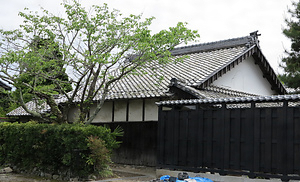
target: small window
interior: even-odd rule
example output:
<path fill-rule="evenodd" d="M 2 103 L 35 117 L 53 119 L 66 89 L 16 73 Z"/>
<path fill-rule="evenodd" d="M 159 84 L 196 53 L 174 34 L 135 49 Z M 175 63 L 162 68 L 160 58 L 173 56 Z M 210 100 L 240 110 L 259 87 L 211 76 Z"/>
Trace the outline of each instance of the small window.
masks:
<path fill-rule="evenodd" d="M 300 102 L 299 101 L 297 102 L 288 102 L 288 106 L 291 107 L 299 107 L 300 106 Z"/>
<path fill-rule="evenodd" d="M 226 107 L 228 109 L 243 108 L 251 108 L 251 103 L 240 103 L 238 104 L 227 104 Z"/>
<path fill-rule="evenodd" d="M 283 102 L 270 102 L 266 103 L 255 103 L 255 107 L 260 108 L 264 108 L 279 107 L 283 107 Z"/>

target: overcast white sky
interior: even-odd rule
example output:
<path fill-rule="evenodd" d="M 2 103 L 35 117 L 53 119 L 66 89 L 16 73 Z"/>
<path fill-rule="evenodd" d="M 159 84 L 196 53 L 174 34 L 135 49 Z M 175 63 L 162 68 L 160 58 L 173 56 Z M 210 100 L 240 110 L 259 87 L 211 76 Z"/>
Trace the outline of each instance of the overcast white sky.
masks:
<path fill-rule="evenodd" d="M 285 26 L 284 19 L 288 15 L 287 10 L 291 5 L 291 0 L 82 0 L 80 1 L 84 6 L 89 7 L 94 4 L 101 5 L 106 2 L 110 8 L 114 8 L 120 10 L 124 15 L 133 14 L 142 14 L 146 18 L 152 16 L 156 17 L 151 28 L 155 32 L 176 25 L 178 21 L 187 22 L 190 29 L 198 30 L 200 37 L 200 43 L 215 41 L 246 36 L 251 32 L 258 30 L 261 35 L 259 38 L 261 49 L 275 71 L 279 72 L 278 65 L 284 55 L 284 48 L 290 49 L 290 41 L 282 34 L 282 28 Z M 42 7 L 56 14 L 63 14 L 63 9 L 61 5 L 62 0 L 0 0 L 1 4 L 0 9 L 0 28 L 7 30 L 17 28 L 20 23 L 22 23 L 22 19 L 18 16 L 18 12 L 22 11 L 26 7 L 34 11 L 38 10 Z"/>

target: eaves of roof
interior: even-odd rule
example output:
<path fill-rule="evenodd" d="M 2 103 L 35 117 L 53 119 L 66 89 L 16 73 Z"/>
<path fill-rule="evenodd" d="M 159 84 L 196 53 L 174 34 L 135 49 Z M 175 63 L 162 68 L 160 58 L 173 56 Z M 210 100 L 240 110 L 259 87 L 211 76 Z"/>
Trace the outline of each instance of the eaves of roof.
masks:
<path fill-rule="evenodd" d="M 255 64 L 258 64 L 261 69 L 263 73 L 263 77 L 267 79 L 271 84 L 272 86 L 272 90 L 276 90 L 279 94 L 287 94 L 288 92 L 281 82 L 278 78 L 275 72 L 263 54 L 260 48 L 259 47 L 255 47 L 255 50 L 253 54 L 252 55 L 255 60 Z"/>
<path fill-rule="evenodd" d="M 193 99 L 193 98 L 198 99 L 210 99 L 223 98 L 240 97 L 244 97 L 259 96 L 257 95 L 248 93 L 234 90 L 224 88 L 216 86 L 210 86 L 203 89 L 197 89 L 187 85 L 174 78 L 172 80 L 171 78 L 170 91 L 176 93 L 176 90 L 172 88 L 175 87 L 180 90 L 193 96 L 192 98 L 187 98 L 185 99 Z M 184 97 L 181 98 L 184 99 Z"/>
<path fill-rule="evenodd" d="M 172 78 L 170 82 L 171 82 L 169 88 L 170 86 L 170 90 L 173 90 L 172 87 L 175 87 L 183 91 L 184 92 L 189 94 L 195 98 L 202 99 L 200 98 L 205 98 L 205 96 L 200 93 L 199 90 L 196 89 L 192 87 L 185 84 L 184 84 L 175 78 Z"/>
<path fill-rule="evenodd" d="M 225 104 L 232 103 L 246 103 L 257 102 L 255 103 L 262 102 L 273 102 L 294 101 L 300 101 L 300 94 L 296 94 L 298 95 L 286 95 L 266 96 L 260 96 L 246 97 L 242 97 L 222 98 L 218 98 L 200 99 L 180 100 L 161 101 L 155 103 L 159 106 L 164 106 L 181 105 L 185 105 L 204 104 L 220 104 L 227 103 Z"/>

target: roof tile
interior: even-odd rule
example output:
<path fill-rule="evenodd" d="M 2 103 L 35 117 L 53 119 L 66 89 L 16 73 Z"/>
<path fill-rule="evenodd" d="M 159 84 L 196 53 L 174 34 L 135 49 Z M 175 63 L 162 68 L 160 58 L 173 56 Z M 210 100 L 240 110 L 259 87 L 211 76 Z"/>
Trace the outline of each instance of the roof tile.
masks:
<path fill-rule="evenodd" d="M 168 96 L 169 82 L 172 78 L 176 78 L 189 87 L 194 87 L 204 82 L 218 70 L 222 69 L 249 50 L 249 45 L 254 45 L 253 37 L 249 36 L 244 37 L 215 42 L 183 47 L 177 48 L 172 51 L 172 55 L 178 58 L 184 55 L 189 55 L 182 62 L 174 63 L 169 63 L 154 70 L 150 68 L 143 68 L 143 70 L 137 70 L 138 75 L 128 75 L 115 83 L 109 89 L 106 99 L 121 99 L 142 98 L 163 97 Z M 218 97 L 216 98 L 228 97 L 228 93 L 223 93 L 215 94 L 219 91 L 215 91 L 207 89 L 205 90 L 200 90 L 198 94 L 202 95 L 205 97 L 209 98 Z M 20 115 L 24 111 L 18 108 L 7 115 Z M 56 102 L 65 102 L 64 98 L 59 98 Z M 159 79 L 161 75 L 165 78 L 163 80 Z M 74 102 L 79 101 L 79 97 L 74 100 Z M 94 100 L 99 100 L 100 95 Z M 143 72 L 149 73 L 144 75 Z M 155 66 L 155 62 L 151 64 Z"/>

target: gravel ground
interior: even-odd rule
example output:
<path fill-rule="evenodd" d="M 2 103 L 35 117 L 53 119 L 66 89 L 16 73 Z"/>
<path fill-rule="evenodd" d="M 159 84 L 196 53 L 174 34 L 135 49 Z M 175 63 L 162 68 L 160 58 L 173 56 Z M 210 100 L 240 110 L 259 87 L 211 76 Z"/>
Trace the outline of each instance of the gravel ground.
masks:
<path fill-rule="evenodd" d="M 41 178 L 39 177 L 26 175 L 20 174 L 10 173 L 6 173 L 8 174 L 0 174 L 0 182 L 60 182 L 56 180 L 52 180 Z"/>
<path fill-rule="evenodd" d="M 115 175 L 115 176 L 111 178 L 100 180 L 96 180 L 92 182 L 116 182 L 120 181 L 125 182 L 148 182 L 153 180 L 156 178 L 155 173 L 155 168 L 130 166 L 124 165 L 115 165 L 111 167 L 113 171 Z M 62 182 L 64 181 L 52 180 L 51 180 L 39 177 L 21 174 L 12 173 L 9 173 L 5 174 L 0 174 L 0 182 Z"/>
<path fill-rule="evenodd" d="M 96 179 L 96 182 L 101 182 L 99 181 L 107 182 L 120 181 L 125 182 L 144 181 L 151 181 L 156 178 L 155 177 L 155 176 L 144 174 L 136 174 L 125 172 L 121 172 L 117 171 L 113 173 L 118 176 L 116 177 L 103 180 L 99 180 L 97 181 Z"/>
<path fill-rule="evenodd" d="M 115 165 L 111 167 L 114 173 L 117 177 L 112 178 L 108 179 L 95 181 L 98 182 L 102 181 L 105 182 L 112 182 L 116 181 L 129 182 L 145 182 L 154 181 L 152 180 L 156 179 L 156 173 L 155 168 L 141 166 L 137 166 L 119 165 Z"/>
<path fill-rule="evenodd" d="M 143 175 L 132 174 L 126 173 L 117 172 L 114 174 L 118 175 L 116 177 L 107 179 L 92 181 L 95 182 L 112 182 L 116 181 L 129 182 L 142 182 L 151 181 L 155 178 L 154 177 Z M 62 181 L 52 180 L 40 178 L 39 177 L 29 176 L 18 174 L 11 173 L 9 174 L 0 174 L 0 182 L 64 182 Z"/>

